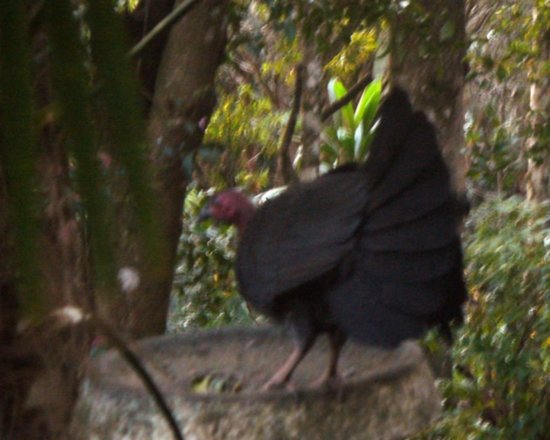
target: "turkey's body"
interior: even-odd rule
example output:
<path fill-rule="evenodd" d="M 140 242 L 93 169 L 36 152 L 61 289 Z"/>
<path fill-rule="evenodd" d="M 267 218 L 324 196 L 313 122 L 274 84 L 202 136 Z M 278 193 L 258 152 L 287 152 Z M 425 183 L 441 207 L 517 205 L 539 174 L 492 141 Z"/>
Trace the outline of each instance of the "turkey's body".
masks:
<path fill-rule="evenodd" d="M 381 121 L 366 164 L 344 166 L 309 183 L 296 185 L 259 208 L 246 225 L 239 243 L 236 268 L 241 293 L 253 307 L 285 324 L 295 335 L 298 347 L 289 360 L 270 382 L 270 386 L 286 382 L 319 333 L 329 332 L 334 352 L 326 376 L 334 376 L 338 353 L 347 336 L 368 344 L 392 347 L 407 339 L 420 337 L 428 327 L 437 326 L 446 336 L 450 336 L 449 323 L 462 321 L 461 307 L 466 299 L 460 237 L 458 230 L 461 214 L 450 184 L 449 174 L 437 146 L 434 129 L 423 114 L 413 112 L 404 92 L 395 89 L 385 101 L 380 112 Z"/>

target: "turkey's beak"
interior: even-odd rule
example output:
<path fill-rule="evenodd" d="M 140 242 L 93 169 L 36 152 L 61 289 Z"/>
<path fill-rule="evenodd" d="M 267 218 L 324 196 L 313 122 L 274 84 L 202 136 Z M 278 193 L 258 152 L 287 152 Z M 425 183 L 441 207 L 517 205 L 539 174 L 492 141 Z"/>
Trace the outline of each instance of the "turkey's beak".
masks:
<path fill-rule="evenodd" d="M 208 201 L 207 203 L 202 209 L 197 220 L 197 222 L 202 222 L 206 220 L 211 218 L 210 208 L 210 204 Z"/>

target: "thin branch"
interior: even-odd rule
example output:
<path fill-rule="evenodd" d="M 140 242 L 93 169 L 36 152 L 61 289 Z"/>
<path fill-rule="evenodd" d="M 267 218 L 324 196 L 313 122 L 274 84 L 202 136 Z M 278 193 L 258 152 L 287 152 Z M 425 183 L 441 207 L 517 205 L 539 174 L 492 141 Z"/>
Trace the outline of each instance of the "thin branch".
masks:
<path fill-rule="evenodd" d="M 291 142 L 295 129 L 300 108 L 303 85 L 303 67 L 300 63 L 296 69 L 296 77 L 294 95 L 291 112 L 289 118 L 282 140 L 279 150 L 280 154 L 279 158 L 281 167 L 281 173 L 285 183 L 297 181 L 297 177 L 293 170 L 291 161 L 290 160 L 289 150 Z"/>
<path fill-rule="evenodd" d="M 150 374 L 148 373 L 143 364 L 134 352 L 130 349 L 125 341 L 105 322 L 96 316 L 92 315 L 88 317 L 90 321 L 100 333 L 104 335 L 109 340 L 140 378 L 144 384 L 146 388 L 153 398 L 167 422 L 173 435 L 176 440 L 185 440 L 175 418 L 164 397 Z"/>
<path fill-rule="evenodd" d="M 130 58 L 138 56 L 147 46 L 149 44 L 164 31 L 173 25 L 194 7 L 200 0 L 187 0 L 179 5 L 168 15 L 162 20 L 145 36 L 127 53 Z"/>
<path fill-rule="evenodd" d="M 360 79 L 348 92 L 345 96 L 322 109 L 321 114 L 321 121 L 325 121 L 333 114 L 341 108 L 353 100 L 373 79 L 372 74 L 369 73 Z"/>

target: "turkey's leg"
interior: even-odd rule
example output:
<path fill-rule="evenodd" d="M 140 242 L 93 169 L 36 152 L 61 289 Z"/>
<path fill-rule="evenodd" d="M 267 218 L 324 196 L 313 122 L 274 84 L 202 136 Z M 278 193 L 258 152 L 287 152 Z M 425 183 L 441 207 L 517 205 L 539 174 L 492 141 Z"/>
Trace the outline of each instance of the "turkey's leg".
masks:
<path fill-rule="evenodd" d="M 328 333 L 330 348 L 329 362 L 326 369 L 316 381 L 311 384 L 315 387 L 319 387 L 327 385 L 331 385 L 338 381 L 338 376 L 337 372 L 338 360 L 342 349 L 347 339 L 346 335 L 338 330 Z"/>
<path fill-rule="evenodd" d="M 297 341 L 296 346 L 285 362 L 269 380 L 263 387 L 264 390 L 269 390 L 282 387 L 287 384 L 289 380 L 296 368 L 306 355 L 314 344 L 316 337 L 314 336 L 308 336 Z"/>

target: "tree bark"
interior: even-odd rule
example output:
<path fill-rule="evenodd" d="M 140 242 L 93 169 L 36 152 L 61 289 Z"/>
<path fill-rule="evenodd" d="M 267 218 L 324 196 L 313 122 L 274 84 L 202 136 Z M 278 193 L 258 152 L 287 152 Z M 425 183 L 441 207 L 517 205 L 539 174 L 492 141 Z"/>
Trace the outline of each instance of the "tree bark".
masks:
<path fill-rule="evenodd" d="M 158 70 L 169 33 L 169 28 L 154 39 L 135 60 L 137 72 L 140 82 L 146 110 L 149 111 L 151 106 L 154 94 Z M 166 16 L 172 11 L 175 1 L 173 0 L 155 0 L 154 2 L 148 1 L 144 1 L 140 2 L 135 10 L 127 14 L 125 19 L 130 38 L 133 44 L 136 44 Z"/>
<path fill-rule="evenodd" d="M 461 195 L 465 190 L 465 179 L 466 163 L 461 151 L 464 143 L 463 126 L 464 121 L 463 92 L 465 72 L 464 58 L 466 51 L 465 20 L 465 0 L 413 0 L 390 20 L 391 26 L 391 48 L 390 71 L 392 86 L 399 86 L 408 92 L 415 108 L 426 112 L 430 120 L 434 123 L 443 154 L 450 168 L 455 191 Z"/>
<path fill-rule="evenodd" d="M 550 196 L 550 138 L 549 134 L 544 135 L 544 130 L 547 130 L 548 118 L 550 114 L 550 78 L 541 66 L 550 63 L 550 30 L 547 29 L 539 35 L 539 59 L 533 63 L 533 70 L 531 74 L 533 81 L 530 87 L 530 124 L 531 134 L 526 144 L 526 149 L 529 159 L 526 180 L 526 193 L 529 200 L 543 201 Z M 535 6 L 533 13 L 533 21 L 535 26 L 539 12 Z M 537 71 L 539 67 L 541 71 Z"/>
<path fill-rule="evenodd" d="M 159 264 L 163 265 L 160 271 L 140 270 L 141 285 L 129 294 L 131 306 L 127 330 L 132 337 L 138 338 L 163 333 L 165 329 L 173 274 L 176 261 L 176 252 L 181 230 L 181 217 L 186 187 L 189 181 L 182 164 L 187 157 L 195 152 L 202 142 L 205 127 L 215 104 L 214 80 L 217 69 L 223 59 L 226 41 L 226 30 L 228 23 L 228 2 L 219 0 L 204 0 L 193 8 L 170 32 L 158 72 L 148 128 L 148 136 L 153 149 L 153 159 L 156 171 L 156 184 L 160 197 L 164 232 L 168 244 L 166 252 Z"/>

